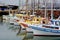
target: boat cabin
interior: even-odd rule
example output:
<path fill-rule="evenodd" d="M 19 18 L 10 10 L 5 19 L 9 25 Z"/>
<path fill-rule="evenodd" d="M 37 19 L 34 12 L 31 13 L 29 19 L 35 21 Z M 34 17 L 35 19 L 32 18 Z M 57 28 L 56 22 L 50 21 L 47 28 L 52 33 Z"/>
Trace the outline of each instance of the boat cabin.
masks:
<path fill-rule="evenodd" d="M 51 22 L 53 25 L 60 26 L 60 20 L 51 20 Z"/>
<path fill-rule="evenodd" d="M 60 29 L 60 20 L 56 20 L 55 19 L 51 20 L 51 25 L 47 25 L 45 23 L 42 27 L 54 29 Z"/>

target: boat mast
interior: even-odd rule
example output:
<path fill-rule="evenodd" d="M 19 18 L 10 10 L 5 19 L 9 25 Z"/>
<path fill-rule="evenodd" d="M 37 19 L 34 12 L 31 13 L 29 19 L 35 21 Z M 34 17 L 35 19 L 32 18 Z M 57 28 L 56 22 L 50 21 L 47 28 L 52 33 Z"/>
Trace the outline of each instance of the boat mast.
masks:
<path fill-rule="evenodd" d="M 28 15 L 28 0 L 26 0 L 26 15 Z"/>
<path fill-rule="evenodd" d="M 34 16 L 35 6 L 35 0 L 33 0 L 33 14 Z"/>
<path fill-rule="evenodd" d="M 46 13 L 47 10 L 46 5 L 46 1 L 48 0 L 43 0 L 45 7 L 45 18 L 47 18 L 47 14 Z"/>
<path fill-rule="evenodd" d="M 48 0 L 43 0 L 44 7 L 44 11 L 45 11 L 44 17 L 47 18 L 47 14 L 46 13 L 47 10 L 46 5 L 46 1 Z"/>
<path fill-rule="evenodd" d="M 18 13 L 20 13 L 20 5 L 21 7 L 20 1 L 22 0 L 19 0 L 19 2 Z"/>
<path fill-rule="evenodd" d="M 38 11 L 39 9 L 40 0 L 38 0 Z"/>
<path fill-rule="evenodd" d="M 53 0 L 51 0 L 51 19 L 53 19 Z"/>

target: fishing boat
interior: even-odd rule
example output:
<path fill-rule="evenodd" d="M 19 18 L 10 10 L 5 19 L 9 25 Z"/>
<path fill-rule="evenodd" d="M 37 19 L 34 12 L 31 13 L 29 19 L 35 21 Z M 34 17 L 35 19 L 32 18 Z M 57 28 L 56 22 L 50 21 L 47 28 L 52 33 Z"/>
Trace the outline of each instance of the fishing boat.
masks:
<path fill-rule="evenodd" d="M 34 14 L 34 8 L 33 11 L 33 15 L 32 16 L 30 15 L 20 15 L 18 14 L 17 18 L 19 16 L 20 19 L 18 23 L 20 24 L 22 28 L 26 28 L 27 31 L 33 31 L 33 35 L 60 35 L 60 19 L 59 18 L 57 19 L 53 19 L 53 4 L 51 2 L 51 19 L 48 19 L 46 16 L 46 11 L 47 9 L 45 7 L 45 17 L 44 18 L 42 17 L 38 17 L 35 15 Z M 27 9 L 26 11 L 28 11 Z M 46 4 L 45 5 L 46 7 Z"/>
<path fill-rule="evenodd" d="M 20 24 L 22 28 L 26 28 L 27 31 L 33 31 L 33 34 L 36 35 L 60 35 L 60 20 L 58 19 L 55 20 L 55 19 L 50 20 L 50 21 L 44 18 L 38 18 L 34 17 L 31 21 L 27 20 L 24 22 L 20 22 Z"/>
<path fill-rule="evenodd" d="M 60 20 L 51 20 L 51 24 L 39 24 L 35 25 L 37 24 L 31 25 L 29 25 L 29 28 L 32 29 L 32 30 L 35 36 L 36 35 L 60 35 Z"/>
<path fill-rule="evenodd" d="M 31 21 L 30 20 L 26 20 L 26 22 L 22 22 L 23 28 L 25 25 L 29 27 L 26 28 L 27 31 L 33 31 L 33 34 L 36 35 L 60 35 L 60 20 L 58 19 L 53 19 L 53 7 L 51 3 L 51 19 L 48 20 L 47 18 L 43 18 L 33 17 Z M 45 10 L 46 12 L 46 7 Z M 45 16 L 46 16 L 46 15 L 45 14 Z"/>

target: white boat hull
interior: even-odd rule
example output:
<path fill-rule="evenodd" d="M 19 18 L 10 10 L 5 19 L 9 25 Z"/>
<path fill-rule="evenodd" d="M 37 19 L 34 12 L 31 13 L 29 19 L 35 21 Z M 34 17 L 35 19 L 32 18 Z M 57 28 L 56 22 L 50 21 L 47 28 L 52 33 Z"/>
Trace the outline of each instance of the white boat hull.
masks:
<path fill-rule="evenodd" d="M 43 28 L 42 25 L 36 25 L 38 26 L 30 25 L 32 26 L 28 25 L 30 26 L 26 27 L 27 33 L 29 31 L 33 31 L 33 35 L 60 35 L 60 30 L 56 30 L 48 28 Z M 23 27 L 24 27 L 24 26 L 23 25 Z"/>
<path fill-rule="evenodd" d="M 58 33 L 46 32 L 34 29 L 30 28 L 26 28 L 27 31 L 33 31 L 33 35 L 60 35 L 60 33 Z"/>

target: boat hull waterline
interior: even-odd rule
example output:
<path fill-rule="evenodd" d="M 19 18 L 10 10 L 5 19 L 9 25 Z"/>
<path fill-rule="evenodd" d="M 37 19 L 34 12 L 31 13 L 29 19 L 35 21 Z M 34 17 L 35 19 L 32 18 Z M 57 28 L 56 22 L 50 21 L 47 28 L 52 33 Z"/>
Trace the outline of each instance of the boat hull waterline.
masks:
<path fill-rule="evenodd" d="M 29 31 L 33 31 L 33 34 L 36 35 L 60 35 L 60 30 L 56 30 L 45 28 L 32 26 L 30 26 L 26 27 L 26 30 Z M 26 23 L 26 25 L 27 25 L 27 24 Z M 23 27 L 24 27 L 24 26 L 23 25 Z"/>
<path fill-rule="evenodd" d="M 60 30 L 55 30 L 51 29 L 43 28 L 38 27 L 30 26 L 30 29 L 33 31 L 34 35 L 60 35 Z M 29 30 L 28 27 L 27 30 Z"/>

